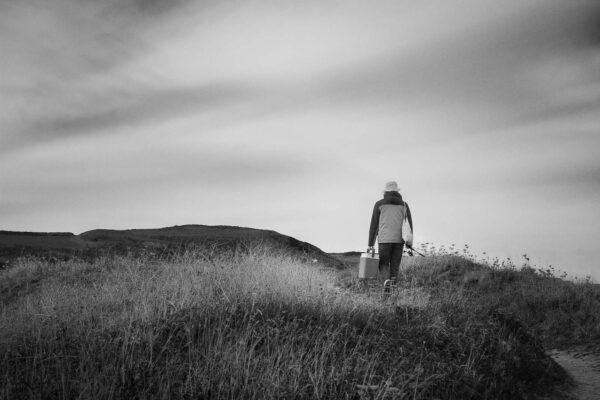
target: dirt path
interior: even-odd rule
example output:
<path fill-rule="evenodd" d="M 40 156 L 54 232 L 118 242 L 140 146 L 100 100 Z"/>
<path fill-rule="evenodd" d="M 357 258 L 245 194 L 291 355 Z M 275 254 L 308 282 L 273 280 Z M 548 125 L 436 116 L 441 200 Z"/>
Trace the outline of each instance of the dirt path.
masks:
<path fill-rule="evenodd" d="M 563 351 L 553 350 L 549 355 L 568 372 L 573 378 L 576 384 L 571 393 L 576 400 L 595 400 L 600 399 L 600 358 L 592 353 L 580 351 Z"/>

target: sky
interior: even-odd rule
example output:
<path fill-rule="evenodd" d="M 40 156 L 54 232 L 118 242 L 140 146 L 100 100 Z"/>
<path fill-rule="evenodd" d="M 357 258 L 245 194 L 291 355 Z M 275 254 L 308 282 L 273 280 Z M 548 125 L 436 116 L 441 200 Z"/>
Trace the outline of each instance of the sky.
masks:
<path fill-rule="evenodd" d="M 261 0 L 186 1 L 134 0 L 23 0 L 0 4 L 0 229 L 23 231 L 67 231 L 78 233 L 97 228 L 117 229 L 152 228 L 186 224 L 233 225 L 276 230 L 332 252 L 366 249 L 372 206 L 378 200 L 387 181 L 396 179 L 414 217 L 415 248 L 422 244 L 468 246 L 476 256 L 510 258 L 520 266 L 526 253 L 536 267 L 551 266 L 574 277 L 590 276 L 600 282 L 600 9 L 596 0 L 419 1 Z"/>

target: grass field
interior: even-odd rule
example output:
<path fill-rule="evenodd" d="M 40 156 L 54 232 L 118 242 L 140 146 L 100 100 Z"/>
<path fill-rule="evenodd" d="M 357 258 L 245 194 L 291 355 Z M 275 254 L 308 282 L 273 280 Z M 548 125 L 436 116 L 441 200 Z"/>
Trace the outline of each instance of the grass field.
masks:
<path fill-rule="evenodd" d="M 452 399 L 516 399 L 548 394 L 554 386 L 567 380 L 562 370 L 546 356 L 542 344 L 546 335 L 554 335 L 562 323 L 549 311 L 557 296 L 579 296 L 580 289 L 532 298 L 527 293 L 527 272 L 482 268 L 461 257 L 439 256 L 408 262 L 401 289 L 385 302 L 378 293 L 363 289 L 349 271 L 341 272 L 279 252 L 274 254 L 266 247 L 247 247 L 243 253 L 218 254 L 199 247 L 162 261 L 139 258 L 106 257 L 93 262 L 69 261 L 51 265 L 28 258 L 0 273 L 0 399 L 43 398 L 127 399 L 131 398 L 268 399 L 356 399 L 363 398 Z M 587 339 L 599 334 L 591 321 L 598 314 L 587 310 L 576 323 L 583 327 L 564 340 Z M 529 327 L 522 323 L 522 316 L 539 315 L 542 309 L 558 324 L 535 323 Z M 533 274 L 552 285 L 554 279 Z M 572 299 L 567 305 L 574 308 L 578 300 Z M 580 310 L 596 303 L 579 304 Z M 539 333 L 542 341 L 529 333 Z"/>

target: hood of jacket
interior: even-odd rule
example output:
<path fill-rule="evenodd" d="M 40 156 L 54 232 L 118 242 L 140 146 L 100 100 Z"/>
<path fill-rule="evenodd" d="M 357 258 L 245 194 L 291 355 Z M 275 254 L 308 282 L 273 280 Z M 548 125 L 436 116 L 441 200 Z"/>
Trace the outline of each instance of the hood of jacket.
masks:
<path fill-rule="evenodd" d="M 382 204 L 389 204 L 404 205 L 404 202 L 402 197 L 401 194 L 395 191 L 386 191 L 382 200 Z"/>

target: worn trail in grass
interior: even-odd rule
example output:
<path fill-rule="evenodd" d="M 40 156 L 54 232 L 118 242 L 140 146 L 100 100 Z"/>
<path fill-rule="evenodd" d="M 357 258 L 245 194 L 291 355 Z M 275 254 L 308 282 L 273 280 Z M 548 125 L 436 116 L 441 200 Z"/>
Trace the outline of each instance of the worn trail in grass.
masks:
<path fill-rule="evenodd" d="M 554 350 L 549 353 L 553 359 L 566 370 L 569 375 L 573 378 L 574 384 L 571 393 L 576 400 L 595 400 L 600 399 L 600 357 L 592 353 L 579 350 Z"/>

